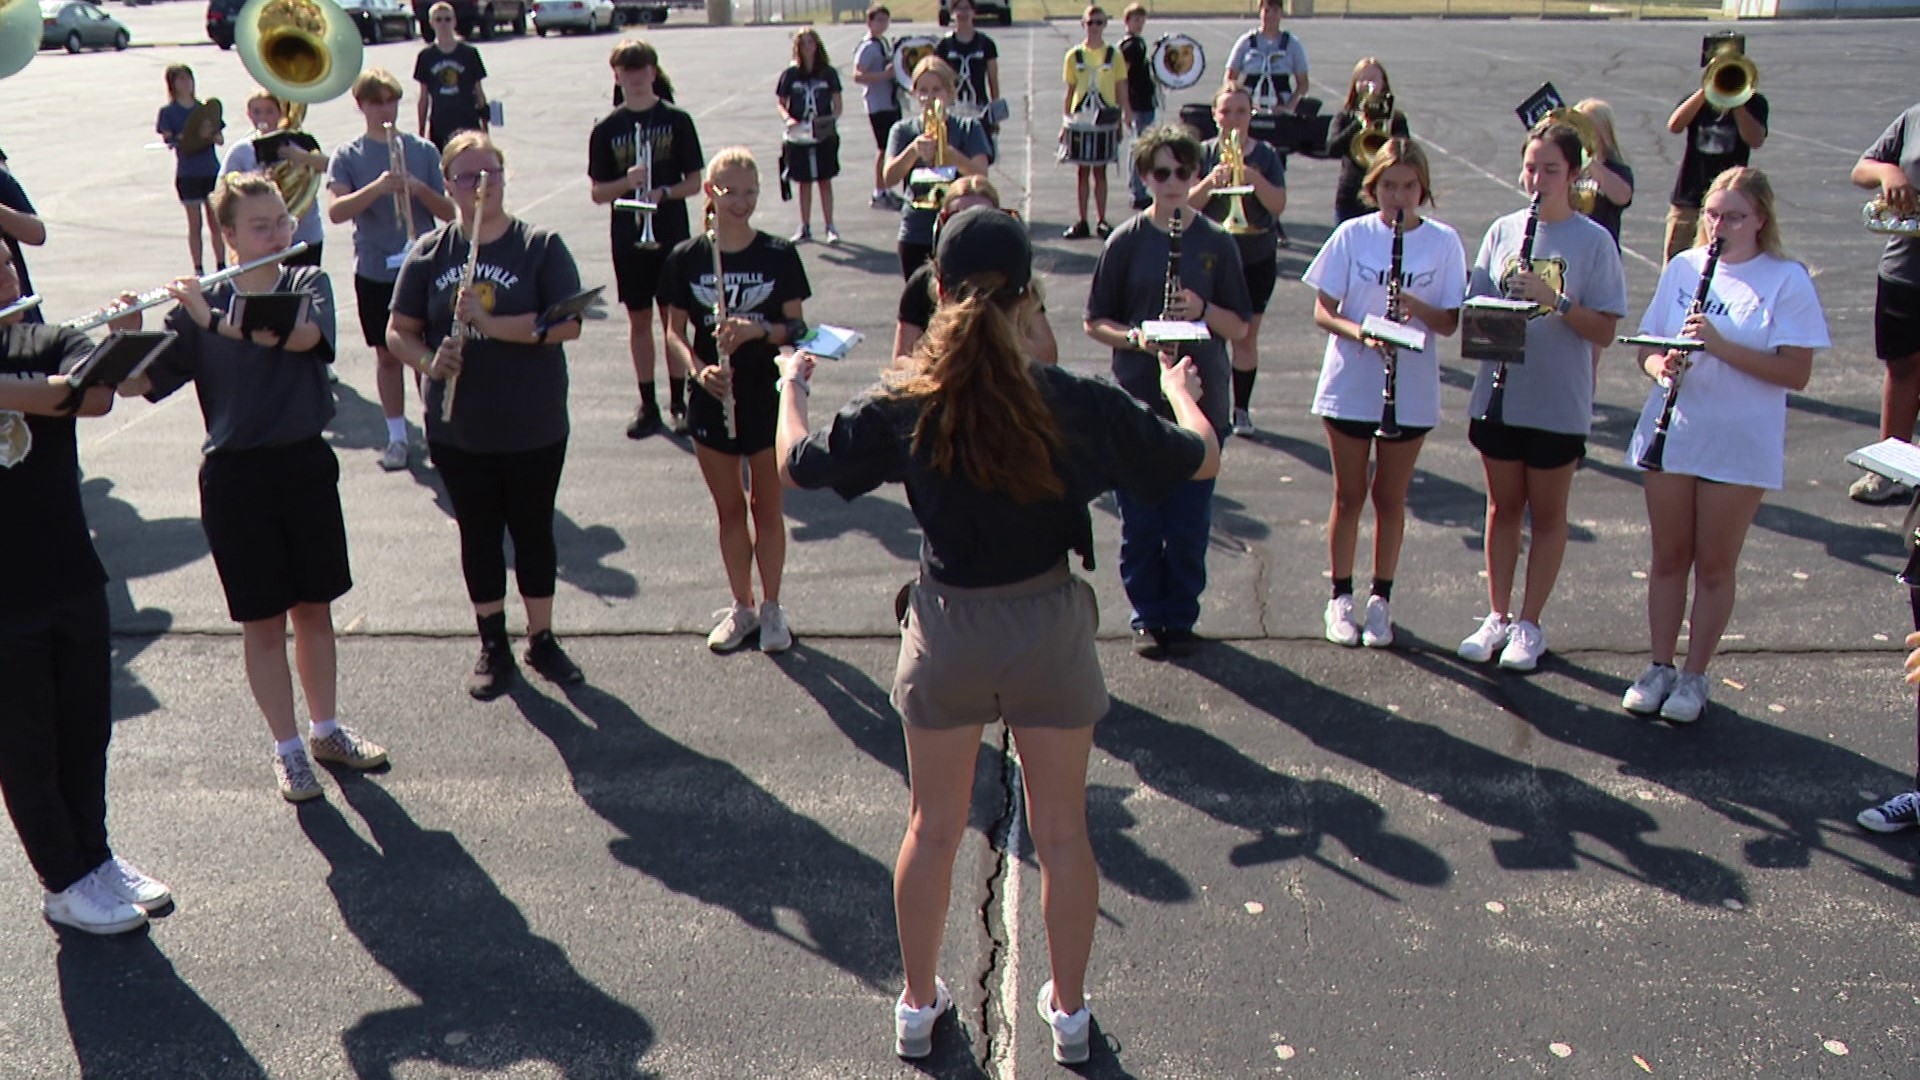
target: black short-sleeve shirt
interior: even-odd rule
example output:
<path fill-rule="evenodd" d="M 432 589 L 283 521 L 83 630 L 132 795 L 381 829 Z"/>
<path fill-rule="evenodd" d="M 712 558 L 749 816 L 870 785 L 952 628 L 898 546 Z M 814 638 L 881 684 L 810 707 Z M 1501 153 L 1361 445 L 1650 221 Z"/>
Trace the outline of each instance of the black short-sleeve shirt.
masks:
<path fill-rule="evenodd" d="M 17 212 L 31 215 L 37 212 L 23 188 L 7 169 L 0 167 L 0 204 Z M 30 275 L 24 259 L 20 242 L 10 234 L 5 234 L 4 239 L 19 281 L 21 296 L 31 295 L 33 291 Z M 36 307 L 22 315 L 20 322 L 36 324 L 44 321 L 44 314 Z"/>
<path fill-rule="evenodd" d="M 1137 114 L 1154 110 L 1156 106 L 1156 90 L 1153 73 L 1150 62 L 1149 49 L 1143 37 L 1127 33 L 1119 43 L 1119 50 L 1127 65 L 1125 88 L 1128 95 L 1130 108 Z"/>
<path fill-rule="evenodd" d="M 787 301 L 810 297 L 810 288 L 799 253 L 790 241 L 760 232 L 743 251 L 722 254 L 727 315 L 765 324 L 781 322 Z M 687 312 L 696 356 L 708 364 L 719 361 L 714 332 L 715 285 L 712 248 L 705 232 L 674 247 L 662 272 L 661 298 L 668 304 Z M 775 367 L 778 347 L 764 340 L 755 340 L 738 347 L 729 359 L 738 368 L 760 368 L 764 371 Z"/>
<path fill-rule="evenodd" d="M 442 144 L 455 132 L 480 127 L 480 113 L 475 89 L 488 74 L 479 51 L 469 43 L 459 42 L 451 51 L 443 51 L 435 44 L 428 44 L 418 53 L 413 78 L 423 85 L 429 101 L 429 129 L 435 144 Z"/>
<path fill-rule="evenodd" d="M 637 148 L 643 139 L 652 146 L 652 188 L 668 188 L 704 170 L 704 157 L 692 116 L 664 100 L 645 110 L 618 108 L 594 126 L 589 137 L 589 179 L 598 184 L 621 178 L 637 161 Z M 657 241 L 669 247 L 691 236 L 686 199 L 666 199 L 652 218 Z M 631 211 L 613 210 L 610 219 L 611 243 L 616 250 L 625 250 L 637 240 L 640 227 Z"/>
<path fill-rule="evenodd" d="M 1340 222 L 1365 215 L 1370 209 L 1360 200 L 1366 169 L 1353 160 L 1350 152 L 1352 140 L 1363 128 L 1363 118 L 1358 112 L 1340 113 L 1335 134 L 1329 139 L 1328 155 L 1340 162 L 1340 172 L 1336 183 L 1335 202 L 1336 217 Z M 1410 138 L 1410 128 L 1405 114 L 1395 111 L 1389 123 L 1390 134 L 1395 137 Z"/>
<path fill-rule="evenodd" d="M 25 456 L 0 469 L 0 514 L 7 524 L 0 528 L 0 626 L 32 618 L 89 589 L 98 589 L 108 579 L 93 547 L 83 510 L 75 419 L 0 412 L 0 442 L 15 449 L 30 437 L 31 445 Z M 0 380 L 40 381 L 70 368 L 91 351 L 91 342 L 77 330 L 39 324 L 0 326 Z M 23 425 L 26 437 L 12 429 Z"/>
<path fill-rule="evenodd" d="M 965 589 L 1003 585 L 1032 578 L 1059 564 L 1072 551 L 1091 561 L 1091 521 L 1086 504 L 1105 491 L 1120 488 L 1146 502 L 1159 503 L 1199 468 L 1206 451 L 1200 438 L 1156 417 L 1115 386 L 1045 365 L 1031 365 L 1030 371 L 1058 426 L 1063 445 L 1053 454 L 1053 467 L 1067 490 L 1062 498 L 1021 505 L 1002 493 L 980 490 L 962 477 L 934 470 L 926 452 L 914 453 L 911 436 L 923 406 L 917 401 L 888 398 L 877 392 L 854 401 L 790 452 L 787 465 L 794 482 L 805 488 L 831 488 L 849 500 L 889 482 L 903 483 L 923 534 L 921 562 L 936 581 Z"/>
<path fill-rule="evenodd" d="M 1748 165 L 1752 148 L 1740 137 L 1736 121 L 1730 113 L 1723 113 L 1704 105 L 1685 131 L 1686 142 L 1671 198 L 1671 204 L 1685 208 L 1699 208 L 1712 181 L 1729 168 Z M 1769 106 L 1765 96 L 1756 92 L 1743 108 L 1764 128 L 1768 125 Z"/>
<path fill-rule="evenodd" d="M 969 41 L 962 42 L 955 33 L 946 34 L 934 45 L 934 54 L 947 63 L 955 70 L 958 80 L 956 99 L 965 102 L 969 101 L 985 106 L 991 99 L 988 75 L 990 63 L 998 58 L 997 44 L 984 33 L 976 32 Z"/>

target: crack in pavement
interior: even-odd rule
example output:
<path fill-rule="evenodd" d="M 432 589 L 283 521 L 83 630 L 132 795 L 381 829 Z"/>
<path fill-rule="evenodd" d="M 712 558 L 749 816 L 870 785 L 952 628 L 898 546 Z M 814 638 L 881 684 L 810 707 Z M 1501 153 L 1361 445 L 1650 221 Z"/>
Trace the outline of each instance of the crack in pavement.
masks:
<path fill-rule="evenodd" d="M 1016 973 L 1010 963 L 1017 929 L 1006 924 L 1017 918 L 1017 911 L 1009 911 L 1005 921 L 1000 916 L 1003 894 L 1014 887 L 1013 875 L 1017 874 L 1017 843 L 1020 814 L 1017 760 L 1013 756 L 1010 729 L 1001 725 L 999 747 L 1000 781 L 1003 798 L 999 812 L 987 834 L 993 856 L 986 880 L 979 916 L 989 946 L 977 982 L 981 995 L 979 1026 L 982 1041 L 978 1064 L 991 1076 L 1000 1076 L 1000 1064 L 1011 1060 L 1015 1050 L 1011 1036 L 1014 1001 L 1006 1000 L 1008 1038 L 1001 1042 L 995 1012 L 1002 999 L 995 989 L 996 980 Z M 1000 971 L 1004 959 L 1009 965 L 1006 972 Z"/>

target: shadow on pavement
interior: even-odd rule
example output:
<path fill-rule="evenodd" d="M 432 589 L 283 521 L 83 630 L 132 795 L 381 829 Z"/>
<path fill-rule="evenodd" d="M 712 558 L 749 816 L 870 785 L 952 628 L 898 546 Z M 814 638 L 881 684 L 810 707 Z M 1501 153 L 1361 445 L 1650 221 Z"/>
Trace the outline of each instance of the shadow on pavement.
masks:
<path fill-rule="evenodd" d="M 655 730 L 621 700 L 589 686 L 569 688 L 567 702 L 557 701 L 522 683 L 511 697 L 529 723 L 552 742 L 572 776 L 573 786 L 585 804 L 623 834 L 608 845 L 615 858 L 681 894 L 734 913 L 744 924 L 828 961 L 874 989 L 897 988 L 900 971 L 891 917 L 891 870 L 813 820 L 791 810 L 730 763 L 692 750 Z M 776 920 L 776 911 L 788 912 L 802 924 L 797 934 Z"/>
<path fill-rule="evenodd" d="M 895 559 L 914 565 L 919 562 L 921 537 L 917 522 L 909 508 L 884 498 L 864 498 L 849 502 L 830 490 L 790 490 L 785 492 L 784 507 L 791 540 L 797 544 L 836 539 L 850 533 L 863 533 L 873 538 Z M 910 566 L 903 574 L 912 574 Z"/>
<path fill-rule="evenodd" d="M 372 834 L 365 840 L 334 805 L 321 800 L 300 806 L 299 825 L 332 868 L 326 880 L 346 924 L 367 951 L 419 1003 L 365 1015 L 341 1036 L 348 1059 L 359 1080 L 385 1080 L 412 1073 L 406 1063 L 419 1061 L 472 1072 L 501 1070 L 525 1061 L 547 1062 L 568 1080 L 606 1080 L 647 1077 L 638 1064 L 655 1040 L 652 1027 L 640 1014 L 584 979 L 559 945 L 533 934 L 523 914 L 452 834 L 420 827 L 382 786 L 358 776 L 340 775 L 340 794 Z"/>
<path fill-rule="evenodd" d="M 1741 874 L 1697 852 L 1648 842 L 1661 826 L 1648 812 L 1567 774 L 1503 755 L 1430 724 L 1405 718 L 1306 681 L 1283 668 L 1222 642 L 1209 646 L 1185 666 L 1302 734 L 1315 744 L 1412 789 L 1434 795 L 1444 805 L 1496 829 L 1518 835 L 1489 841 L 1497 863 L 1507 870 L 1576 870 L 1582 860 L 1702 906 L 1748 899 Z M 1452 666 L 1404 630 L 1392 655 L 1423 671 L 1447 677 Z M 1582 836 L 1599 841 L 1619 856 L 1618 860 L 1580 846 Z"/>
<path fill-rule="evenodd" d="M 63 929 L 60 934 L 57 967 L 61 1000 L 82 1080 L 120 1080 L 127 1077 L 192 1077 L 198 1080 L 263 1080 L 267 1075 L 230 1026 L 180 975 L 146 930 L 105 939 Z"/>
<path fill-rule="evenodd" d="M 1201 728 L 1165 718 L 1116 698 L 1113 708 L 1095 730 L 1096 747 L 1132 767 L 1144 784 L 1222 823 L 1253 835 L 1231 851 L 1230 863 L 1242 867 L 1305 859 L 1381 898 L 1397 902 L 1401 898 L 1387 888 L 1341 865 L 1341 860 L 1321 852 L 1330 837 L 1367 866 L 1401 882 L 1424 887 L 1441 887 L 1451 878 L 1451 869 L 1441 855 L 1415 840 L 1384 830 L 1387 813 L 1378 804 L 1340 785 L 1325 781 L 1299 781 L 1273 770 Z M 1222 677 L 1212 656 L 1225 647 L 1215 644 L 1185 666 L 1235 692 L 1249 680 L 1260 682 L 1259 696 L 1294 700 L 1286 684 L 1300 681 L 1273 665 Z"/>
<path fill-rule="evenodd" d="M 83 503 L 98 553 L 109 574 L 107 589 L 112 640 L 112 703 L 115 722 L 147 715 L 161 708 L 158 699 L 130 670 L 133 661 L 173 625 L 172 613 L 161 608 L 136 608 L 130 589 L 133 580 L 167 573 L 205 558 L 209 552 L 201 524 L 196 516 L 145 521 L 134 506 L 114 495 L 114 481 L 97 475 L 82 482 Z"/>

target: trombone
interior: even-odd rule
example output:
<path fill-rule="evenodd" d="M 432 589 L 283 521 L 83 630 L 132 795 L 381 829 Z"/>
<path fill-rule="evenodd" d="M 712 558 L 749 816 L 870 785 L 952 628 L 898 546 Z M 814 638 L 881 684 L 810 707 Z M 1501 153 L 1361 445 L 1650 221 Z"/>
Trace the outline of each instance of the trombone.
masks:
<path fill-rule="evenodd" d="M 1349 158 L 1363 170 L 1370 167 L 1373 158 L 1392 137 L 1392 118 L 1395 112 L 1393 95 L 1369 82 L 1362 84 L 1362 94 L 1358 103 L 1362 126 L 1354 135 L 1349 145 Z"/>

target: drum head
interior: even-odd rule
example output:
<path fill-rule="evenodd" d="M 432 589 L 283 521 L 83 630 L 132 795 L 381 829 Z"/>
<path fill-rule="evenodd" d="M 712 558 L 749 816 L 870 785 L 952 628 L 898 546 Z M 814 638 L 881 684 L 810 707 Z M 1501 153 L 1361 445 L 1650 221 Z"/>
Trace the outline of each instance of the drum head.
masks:
<path fill-rule="evenodd" d="M 894 57 L 894 75 L 899 86 L 908 93 L 912 93 L 913 70 L 923 58 L 932 54 L 937 40 L 925 34 L 900 38 L 896 43 Z"/>
<path fill-rule="evenodd" d="M 1151 59 L 1153 77 L 1161 86 L 1169 90 L 1184 90 L 1197 84 L 1203 76 L 1206 68 L 1204 49 L 1198 41 L 1185 34 L 1173 34 L 1162 37 L 1156 44 Z"/>

